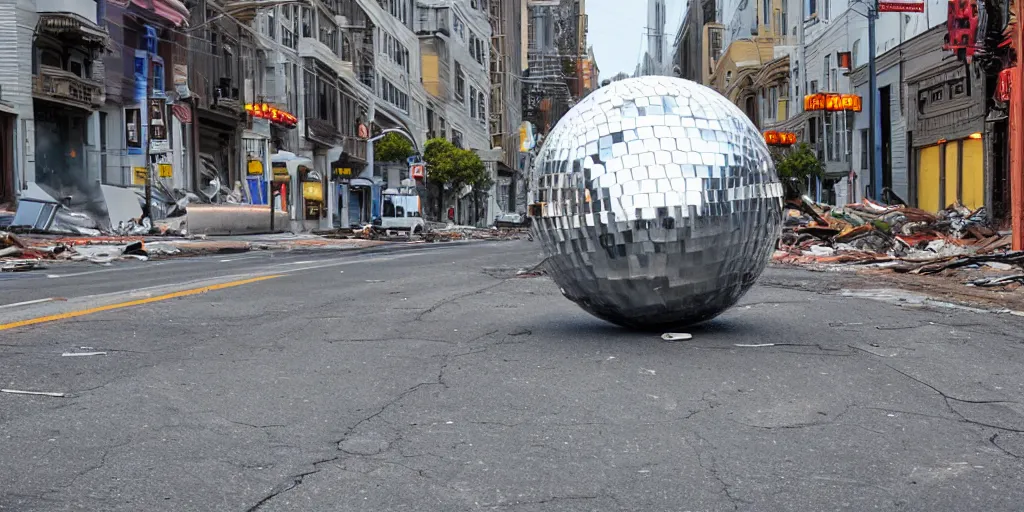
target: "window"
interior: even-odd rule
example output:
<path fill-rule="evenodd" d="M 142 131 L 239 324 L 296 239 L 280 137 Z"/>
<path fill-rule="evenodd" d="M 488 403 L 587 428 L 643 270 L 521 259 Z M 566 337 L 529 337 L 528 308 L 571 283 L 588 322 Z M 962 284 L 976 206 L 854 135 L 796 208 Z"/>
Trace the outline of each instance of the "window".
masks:
<path fill-rule="evenodd" d="M 478 104 L 475 100 L 477 93 L 474 87 L 470 86 L 469 90 L 470 92 L 469 97 L 470 95 L 470 116 L 475 119 L 478 115 Z"/>
<path fill-rule="evenodd" d="M 769 18 L 771 11 L 771 0 L 762 0 L 762 24 L 766 26 L 766 27 L 770 27 L 770 22 Z"/>
<path fill-rule="evenodd" d="M 461 101 L 465 99 L 465 82 L 466 80 L 464 72 L 460 63 L 456 61 L 455 63 L 456 85 L 456 91 L 455 89 L 456 98 Z"/>
<path fill-rule="evenodd" d="M 338 54 L 339 50 L 337 42 L 337 29 L 326 13 L 318 10 L 318 23 L 319 41 L 331 49 L 332 53 Z"/>
<path fill-rule="evenodd" d="M 860 132 L 860 169 L 864 170 L 868 169 L 868 145 L 869 147 L 868 138 L 868 130 L 862 129 Z"/>
<path fill-rule="evenodd" d="M 816 17 L 817 13 L 818 4 L 817 6 L 817 0 L 805 0 L 806 2 L 805 4 L 807 16 L 809 17 Z"/>
<path fill-rule="evenodd" d="M 295 7 L 282 7 L 281 14 L 282 19 L 281 24 L 281 43 L 285 46 L 293 49 L 297 49 L 297 38 L 295 34 L 295 25 L 297 21 L 295 18 Z"/>
<path fill-rule="evenodd" d="M 810 94 L 815 94 L 819 92 L 818 85 L 818 81 L 813 79 L 810 83 Z"/>
<path fill-rule="evenodd" d="M 465 24 L 457 14 L 453 14 L 453 32 L 458 35 L 461 40 L 466 41 L 465 30 Z"/>
<path fill-rule="evenodd" d="M 307 38 L 313 37 L 312 24 L 312 10 L 304 6 L 301 10 L 301 31 L 302 37 Z"/>
<path fill-rule="evenodd" d="M 478 108 L 479 120 L 482 122 L 486 122 L 486 112 L 485 95 L 481 91 L 478 95 Z"/>
<path fill-rule="evenodd" d="M 457 148 L 463 149 L 463 136 L 462 132 L 458 130 L 452 129 L 452 137 L 451 141 Z"/>
<path fill-rule="evenodd" d="M 780 23 L 780 27 L 782 31 L 783 36 L 789 35 L 788 18 L 788 11 L 787 9 L 788 1 L 784 0 L 781 4 Z M 795 29 L 791 32 L 796 35 Z"/>
<path fill-rule="evenodd" d="M 271 39 L 276 40 L 276 9 L 269 9 L 267 12 L 267 19 L 266 17 L 267 26 L 266 35 Z"/>
<path fill-rule="evenodd" d="M 861 41 L 860 39 L 854 41 L 851 51 L 851 59 L 853 67 L 857 67 L 859 64 L 858 57 L 860 52 L 859 48 Z"/>
<path fill-rule="evenodd" d="M 826 112 L 824 115 L 824 143 L 827 149 L 827 159 L 830 161 L 836 161 L 835 126 L 832 112 Z"/>

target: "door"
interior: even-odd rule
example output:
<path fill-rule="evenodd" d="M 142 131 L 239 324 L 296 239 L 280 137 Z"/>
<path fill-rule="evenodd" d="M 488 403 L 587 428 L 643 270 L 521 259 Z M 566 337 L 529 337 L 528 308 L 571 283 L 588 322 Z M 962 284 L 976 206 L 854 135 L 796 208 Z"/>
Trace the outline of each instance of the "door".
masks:
<path fill-rule="evenodd" d="M 944 181 L 944 190 L 943 203 L 939 205 L 939 209 L 957 203 L 959 196 L 959 145 L 958 140 L 941 145 L 945 148 L 945 163 L 943 171 Z"/>
<path fill-rule="evenodd" d="M 13 156 L 14 142 L 13 123 L 14 117 L 6 114 L 0 114 L 0 204 L 8 203 L 13 201 L 15 188 L 14 181 L 14 154 Z"/>
<path fill-rule="evenodd" d="M 940 174 L 940 147 L 936 145 L 924 148 L 919 151 L 917 174 L 917 198 L 918 208 L 930 212 L 937 212 L 940 208 L 939 204 Z"/>
<path fill-rule="evenodd" d="M 962 203 L 971 210 L 975 210 L 985 205 L 984 166 L 984 148 L 982 139 L 965 139 L 962 146 L 961 186 L 962 184 L 961 197 Z"/>
<path fill-rule="evenodd" d="M 886 86 L 879 89 L 880 123 L 881 129 L 882 175 L 883 187 L 892 189 L 892 161 L 891 157 L 892 149 L 892 138 L 891 105 L 890 101 L 891 91 L 891 86 Z"/>

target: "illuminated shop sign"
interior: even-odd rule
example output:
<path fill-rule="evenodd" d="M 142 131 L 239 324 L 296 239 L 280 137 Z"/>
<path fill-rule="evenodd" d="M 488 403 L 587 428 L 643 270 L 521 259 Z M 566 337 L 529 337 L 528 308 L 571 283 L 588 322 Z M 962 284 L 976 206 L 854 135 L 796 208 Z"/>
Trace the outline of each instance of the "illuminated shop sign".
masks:
<path fill-rule="evenodd" d="M 258 103 L 254 104 L 245 104 L 245 110 L 251 117 L 265 119 L 273 123 L 281 125 L 289 128 L 294 127 L 297 123 L 297 119 L 294 115 L 283 110 L 278 109 L 267 103 Z"/>
<path fill-rule="evenodd" d="M 860 96 L 852 94 L 824 93 L 818 93 L 805 96 L 804 103 L 804 111 L 827 111 L 834 112 L 843 111 L 862 112 L 862 100 Z"/>
<path fill-rule="evenodd" d="M 797 139 L 796 133 L 790 132 L 782 132 L 771 130 L 764 133 L 765 142 L 771 146 L 791 146 L 795 144 Z"/>

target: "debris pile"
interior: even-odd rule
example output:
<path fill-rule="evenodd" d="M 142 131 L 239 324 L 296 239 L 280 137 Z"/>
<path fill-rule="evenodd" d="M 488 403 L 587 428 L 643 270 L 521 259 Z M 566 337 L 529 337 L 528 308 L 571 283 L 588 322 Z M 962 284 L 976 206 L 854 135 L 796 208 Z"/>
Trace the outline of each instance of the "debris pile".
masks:
<path fill-rule="evenodd" d="M 836 208 L 815 204 L 807 196 L 798 200 L 788 201 L 784 211 L 784 229 L 772 260 L 783 263 L 812 264 L 880 264 L 902 273 L 929 274 L 948 269 L 976 266 L 992 262 L 1003 262 L 1009 268 L 1024 265 L 1024 254 L 1009 252 L 1010 237 L 999 233 L 989 225 L 984 207 L 972 211 L 960 204 L 955 204 L 936 214 L 901 205 L 888 206 L 866 199 L 861 202 Z M 995 279 L 977 281 L 977 286 L 991 286 L 1017 282 L 1022 279 L 999 276 Z"/>
<path fill-rule="evenodd" d="M 502 241 L 519 240 L 523 238 L 529 238 L 529 228 L 500 228 L 496 227 L 486 228 L 481 228 L 470 226 L 450 225 L 444 227 L 431 229 L 424 235 L 424 240 L 428 242 L 445 242 L 459 240 L 479 240 Z"/>
<path fill-rule="evenodd" d="M 154 243 L 146 244 L 140 237 L 65 237 L 61 238 L 49 237 L 20 237 L 8 232 L 0 231 L 0 271 L 22 271 L 45 268 L 45 261 L 86 261 L 107 266 L 115 261 L 132 259 L 146 261 L 152 256 L 174 255 L 180 251 L 177 247 L 168 244 Z"/>

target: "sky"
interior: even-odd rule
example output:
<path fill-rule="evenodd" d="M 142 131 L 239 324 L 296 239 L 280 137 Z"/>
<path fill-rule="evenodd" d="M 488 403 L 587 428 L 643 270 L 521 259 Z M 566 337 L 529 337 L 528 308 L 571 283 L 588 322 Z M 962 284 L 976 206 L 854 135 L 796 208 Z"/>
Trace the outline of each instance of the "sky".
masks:
<path fill-rule="evenodd" d="M 600 72 L 601 79 L 612 77 L 621 71 L 632 75 L 640 58 L 642 45 L 646 45 L 645 30 L 647 19 L 647 0 L 587 0 L 586 8 L 589 19 L 588 41 L 594 48 L 595 56 Z M 686 0 L 666 0 L 666 32 L 670 51 L 684 11 Z"/>

